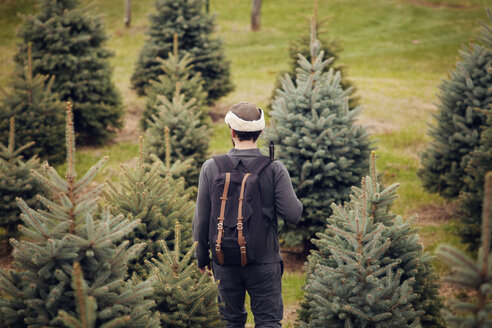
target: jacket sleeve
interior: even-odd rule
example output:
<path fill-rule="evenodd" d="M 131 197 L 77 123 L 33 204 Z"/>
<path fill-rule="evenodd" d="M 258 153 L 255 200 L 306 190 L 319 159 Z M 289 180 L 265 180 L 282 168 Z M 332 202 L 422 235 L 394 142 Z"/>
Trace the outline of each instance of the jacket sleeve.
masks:
<path fill-rule="evenodd" d="M 275 200 L 276 211 L 279 216 L 289 223 L 297 224 L 301 217 L 303 210 L 302 203 L 298 199 L 294 191 L 289 173 L 283 163 L 279 161 L 275 161 L 274 164 L 276 165 L 275 170 L 274 184 Z"/>
<path fill-rule="evenodd" d="M 195 253 L 198 263 L 198 267 L 202 268 L 206 266 L 210 263 L 209 244 L 209 219 L 211 207 L 210 199 L 209 182 L 207 176 L 207 170 L 209 163 L 205 162 L 201 170 L 199 177 L 198 191 L 192 227 L 193 231 L 193 239 L 198 242 L 198 244 Z"/>

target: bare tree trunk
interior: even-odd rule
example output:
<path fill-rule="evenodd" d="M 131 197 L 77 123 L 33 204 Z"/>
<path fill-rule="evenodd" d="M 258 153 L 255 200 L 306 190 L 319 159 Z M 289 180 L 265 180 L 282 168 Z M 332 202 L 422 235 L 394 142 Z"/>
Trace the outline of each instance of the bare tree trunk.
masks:
<path fill-rule="evenodd" d="M 256 31 L 260 30 L 261 9 L 262 0 L 254 0 L 252 1 L 251 20 L 251 30 Z"/>
<path fill-rule="evenodd" d="M 125 14 L 124 23 L 126 27 L 130 27 L 131 23 L 131 0 L 125 0 Z"/>

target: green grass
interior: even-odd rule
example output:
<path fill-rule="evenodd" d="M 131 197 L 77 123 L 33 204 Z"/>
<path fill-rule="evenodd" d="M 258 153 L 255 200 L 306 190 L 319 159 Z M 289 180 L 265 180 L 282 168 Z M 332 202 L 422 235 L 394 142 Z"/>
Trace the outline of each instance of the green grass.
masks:
<path fill-rule="evenodd" d="M 397 181 L 401 184 L 400 197 L 393 210 L 397 213 L 407 216 L 428 204 L 443 204 L 444 200 L 423 190 L 416 173 L 419 167 L 419 154 L 429 141 L 426 131 L 432 113 L 436 111 L 437 94 L 440 82 L 454 66 L 460 48 L 476 35 L 479 28 L 479 20 L 486 17 L 484 7 L 491 4 L 489 0 L 319 0 L 319 17 L 332 16 L 328 24 L 329 35 L 342 40 L 344 48 L 340 60 L 348 66 L 348 77 L 354 81 L 364 109 L 360 119 L 361 124 L 369 126 L 377 146 L 378 168 L 386 185 Z M 268 104 L 277 72 L 288 68 L 288 44 L 308 28 L 308 18 L 312 11 L 312 2 L 305 0 L 271 0 L 263 2 L 261 31 L 254 33 L 249 30 L 250 0 L 210 0 L 211 12 L 216 13 L 217 34 L 223 39 L 227 57 L 231 62 L 232 76 L 237 89 L 219 102 L 226 105 L 243 100 L 255 103 L 263 108 Z M 133 1 L 133 20 L 131 28 L 123 28 L 124 0 L 94 0 L 94 7 L 103 14 L 110 37 L 107 45 L 116 55 L 110 60 L 114 68 L 113 79 L 123 95 L 124 104 L 129 111 L 141 108 L 144 101 L 131 90 L 129 81 L 145 37 L 144 33 L 148 23 L 146 15 L 153 10 L 153 0 Z M 35 13 L 34 0 L 2 0 L 0 6 L 0 87 L 8 87 L 16 46 L 15 30 L 21 19 L 16 13 Z M 108 155 L 111 159 L 98 177 L 97 182 L 117 178 L 120 163 L 131 161 L 137 154 L 137 140 L 100 147 L 78 149 L 76 167 L 80 177 L 101 158 Z M 461 247 L 457 234 L 457 226 L 453 221 L 439 225 L 424 225 L 420 233 L 428 251 L 433 251 L 439 243 L 445 242 Z M 303 273 L 286 273 L 284 277 L 284 301 L 287 309 L 303 299 L 301 287 L 304 281 Z M 216 123 L 210 145 L 210 154 L 226 152 L 231 146 L 227 126 Z M 447 269 L 441 262 L 434 261 L 439 273 L 444 273 Z M 293 319 L 283 323 L 292 328 Z M 64 165 L 57 170 L 64 175 Z"/>

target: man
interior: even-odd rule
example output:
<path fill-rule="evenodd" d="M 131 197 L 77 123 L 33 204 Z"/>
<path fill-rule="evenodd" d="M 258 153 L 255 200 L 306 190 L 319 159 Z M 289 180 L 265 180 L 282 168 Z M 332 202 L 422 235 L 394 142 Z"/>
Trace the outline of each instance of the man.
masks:
<path fill-rule="evenodd" d="M 257 183 L 261 202 L 261 218 L 266 228 L 261 227 L 262 232 L 267 231 L 263 250 L 257 254 L 256 262 L 244 264 L 241 257 L 241 265 L 222 265 L 217 260 L 218 256 L 213 256 L 212 268 L 215 279 L 219 281 L 219 301 L 224 303 L 221 312 L 227 323 L 227 327 L 245 327 L 247 313 L 244 306 L 246 290 L 250 296 L 252 312 L 254 316 L 256 327 L 280 327 L 283 314 L 283 306 L 281 290 L 281 279 L 283 271 L 283 264 L 279 249 L 277 215 L 286 221 L 295 224 L 299 221 L 302 211 L 302 205 L 295 195 L 288 171 L 281 161 L 268 162 L 258 175 Z M 243 170 L 255 160 L 262 156 L 257 146 L 257 140 L 265 126 L 264 114 L 262 110 L 250 103 L 239 103 L 232 106 L 224 119 L 231 129 L 231 137 L 234 147 L 227 154 L 235 170 Z M 200 173 L 197 200 L 193 223 L 194 240 L 198 242 L 196 254 L 199 270 L 204 274 L 206 268 L 210 268 L 210 257 L 211 245 L 215 249 L 216 241 L 209 236 L 209 230 L 216 227 L 218 218 L 212 215 L 214 201 L 221 202 L 212 198 L 212 186 L 221 174 L 217 160 L 209 159 L 203 165 Z"/>

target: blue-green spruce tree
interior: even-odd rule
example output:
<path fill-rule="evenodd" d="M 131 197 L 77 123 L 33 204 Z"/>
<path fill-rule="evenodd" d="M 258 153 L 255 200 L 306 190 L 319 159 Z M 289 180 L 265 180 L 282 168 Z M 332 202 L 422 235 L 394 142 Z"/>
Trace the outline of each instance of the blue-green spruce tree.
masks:
<path fill-rule="evenodd" d="M 417 231 L 412 226 L 412 220 L 404 220 L 390 211 L 391 206 L 397 197 L 398 184 L 383 189 L 378 181 L 374 154 L 371 163 L 371 174 L 362 179 L 361 188 L 354 187 L 350 202 L 340 205 L 332 204 L 333 213 L 327 221 L 328 228 L 313 241 L 318 248 L 309 255 L 307 269 L 306 294 L 299 313 L 300 327 L 410 327 L 422 325 L 424 327 L 445 327 L 439 312 L 442 306 L 438 293 L 437 278 L 433 271 L 429 255 L 424 253 L 418 239 Z"/>
<path fill-rule="evenodd" d="M 450 72 L 450 77 L 441 83 L 439 97 L 439 109 L 435 116 L 436 125 L 430 128 L 429 134 L 434 139 L 429 146 L 422 154 L 421 159 L 422 167 L 418 173 L 422 181 L 424 188 L 431 192 L 435 192 L 444 197 L 452 199 L 457 198 L 462 191 L 467 191 L 466 179 L 467 173 L 466 168 L 471 158 L 471 154 L 480 143 L 481 127 L 485 124 L 486 118 L 485 112 L 491 110 L 490 105 L 492 101 L 492 15 L 489 10 L 489 24 L 483 23 L 478 39 L 460 51 L 461 59 L 457 64 L 455 70 Z"/>
<path fill-rule="evenodd" d="M 40 170 L 32 172 L 51 192 L 50 197 L 38 196 L 39 201 L 45 206 L 47 210 L 31 208 L 21 197 L 17 201 L 22 212 L 21 239 L 11 239 L 14 260 L 12 269 L 0 269 L 0 323 L 2 327 L 64 327 L 63 320 L 58 316 L 61 310 L 72 316 L 76 315 L 77 303 L 71 283 L 74 263 L 80 264 L 90 294 L 97 302 L 97 315 L 95 326 L 99 327 L 115 319 L 127 316 L 132 317 L 124 327 L 157 327 L 158 320 L 150 310 L 154 303 L 149 297 L 152 292 L 150 281 L 138 283 L 127 279 L 127 263 L 142 250 L 143 245 L 134 245 L 128 249 L 128 242 L 120 241 L 139 224 L 138 220 L 130 221 L 122 215 L 113 216 L 107 209 L 98 210 L 99 195 L 104 185 L 90 187 L 91 181 L 107 160 L 103 159 L 94 166 L 81 179 L 76 179 L 75 166 L 75 140 L 71 108 L 69 104 L 67 112 L 67 168 L 65 179 L 59 176 L 55 169 L 47 164 Z"/>
<path fill-rule="evenodd" d="M 299 55 L 297 74 L 294 82 L 288 74 L 282 80 L 282 88 L 278 90 L 271 111 L 271 127 L 266 130 L 265 139 L 272 139 L 276 147 L 276 157 L 284 163 L 291 176 L 294 188 L 304 207 L 304 214 L 296 227 L 287 226 L 283 228 L 283 237 L 288 244 L 298 244 L 302 241 L 309 241 L 316 232 L 324 230 L 325 220 L 331 213 L 330 203 L 347 201 L 352 187 L 367 173 L 369 155 L 371 148 L 369 136 L 365 128 L 356 123 L 357 116 L 360 112 L 360 107 L 350 109 L 348 103 L 351 90 L 344 90 L 341 85 L 341 74 L 332 69 L 325 70 L 331 60 L 324 60 L 324 52 L 320 43 L 316 38 L 314 19 L 311 30 L 310 62 L 303 55 Z"/>

